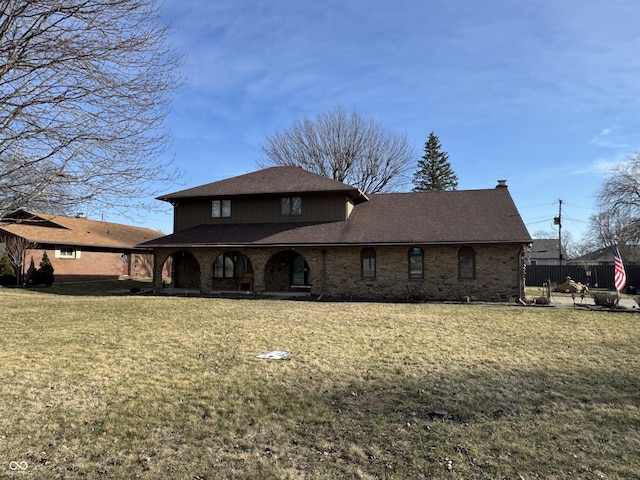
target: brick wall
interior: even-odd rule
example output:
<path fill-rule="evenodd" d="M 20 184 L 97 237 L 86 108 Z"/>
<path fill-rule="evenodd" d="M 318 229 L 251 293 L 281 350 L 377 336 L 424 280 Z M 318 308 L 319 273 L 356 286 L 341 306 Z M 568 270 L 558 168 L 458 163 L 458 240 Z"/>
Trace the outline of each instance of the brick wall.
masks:
<path fill-rule="evenodd" d="M 361 279 L 361 247 L 299 248 L 294 251 L 304 257 L 310 269 L 309 280 L 312 295 L 323 295 L 329 298 L 394 300 L 398 299 L 443 300 L 461 301 L 467 298 L 481 300 L 504 300 L 521 297 L 523 293 L 523 261 L 521 245 L 475 245 L 475 279 L 458 279 L 458 246 L 423 246 L 423 266 L 424 278 L 409 278 L 408 263 L 409 247 L 376 247 L 376 279 Z M 261 249 L 233 249 L 247 255 L 255 272 L 254 289 L 260 293 L 282 283 L 281 268 L 274 270 L 270 264 L 270 259 L 279 252 L 293 250 L 273 247 Z M 200 264 L 200 291 L 209 292 L 213 290 L 212 273 L 211 267 L 216 257 L 226 250 L 220 249 L 186 249 Z M 157 249 L 155 283 L 157 289 L 162 288 L 162 280 L 159 271 L 163 264 L 175 251 L 168 249 Z"/>
<path fill-rule="evenodd" d="M 511 297 L 519 298 L 521 285 L 521 246 L 499 246 L 474 246 L 476 266 L 474 279 L 458 279 L 458 247 L 452 246 L 423 247 L 423 278 L 409 278 L 408 265 L 409 247 L 376 247 L 376 279 L 361 279 L 360 254 L 361 248 L 357 247 L 340 249 L 340 255 L 335 255 L 335 251 L 327 251 L 325 295 L 335 297 L 351 297 L 395 299 L 452 300 L 463 300 L 468 297 L 480 300 L 505 300 Z"/>
<path fill-rule="evenodd" d="M 96 251 L 79 249 L 80 253 L 79 258 L 56 258 L 56 252 L 54 248 L 40 248 L 27 251 L 26 258 L 25 272 L 28 272 L 33 259 L 33 266 L 38 269 L 45 250 L 54 269 L 54 281 L 58 283 L 118 279 L 128 276 L 132 278 L 149 278 L 153 276 L 153 256 L 149 254 L 135 253 L 127 255 L 123 262 L 123 252 Z"/>

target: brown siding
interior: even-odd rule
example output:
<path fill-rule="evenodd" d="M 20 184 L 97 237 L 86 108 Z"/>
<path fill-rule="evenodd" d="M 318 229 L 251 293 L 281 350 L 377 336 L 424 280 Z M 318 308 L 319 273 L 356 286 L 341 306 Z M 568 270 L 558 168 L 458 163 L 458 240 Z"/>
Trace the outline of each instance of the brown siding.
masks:
<path fill-rule="evenodd" d="M 308 197 L 302 196 L 302 215 L 294 216 L 281 216 L 280 211 L 280 196 L 246 197 L 231 197 L 231 218 L 211 218 L 211 199 L 181 200 L 175 209 L 174 218 L 174 233 L 202 224 L 232 224 L 257 223 L 308 222 L 328 222 L 346 220 L 348 213 L 348 204 L 347 197 L 343 195 L 335 195 L 331 196 L 314 196 Z"/>

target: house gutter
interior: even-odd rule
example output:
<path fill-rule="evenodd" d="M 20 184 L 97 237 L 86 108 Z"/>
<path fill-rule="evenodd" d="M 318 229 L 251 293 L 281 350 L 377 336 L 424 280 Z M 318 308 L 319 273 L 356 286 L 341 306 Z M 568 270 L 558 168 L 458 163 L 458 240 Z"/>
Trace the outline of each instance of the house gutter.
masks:
<path fill-rule="evenodd" d="M 531 243 L 529 239 L 525 240 L 504 240 L 496 241 L 478 240 L 456 241 L 426 242 L 420 241 L 386 242 L 329 243 L 284 243 L 262 244 L 217 244 L 172 244 L 138 245 L 137 248 L 149 250 L 157 248 L 262 248 L 270 247 L 287 248 L 325 248 L 329 247 L 370 246 L 401 246 L 424 245 L 438 246 L 445 245 L 493 244 L 491 245 L 506 244 L 526 244 Z"/>

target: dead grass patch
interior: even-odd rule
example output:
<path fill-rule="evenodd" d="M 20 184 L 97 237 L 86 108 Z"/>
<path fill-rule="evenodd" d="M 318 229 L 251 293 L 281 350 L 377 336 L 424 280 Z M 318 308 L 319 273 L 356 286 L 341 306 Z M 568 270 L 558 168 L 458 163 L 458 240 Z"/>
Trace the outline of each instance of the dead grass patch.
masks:
<path fill-rule="evenodd" d="M 640 402 L 637 391 L 640 328 L 636 315 L 506 306 L 334 303 L 147 297 L 63 296 L 3 289 L 0 322 L 3 333 L 0 378 L 0 474 L 15 475 L 16 462 L 26 462 L 29 478 L 259 478 L 408 478 L 541 479 L 592 478 L 620 479 L 640 476 Z M 278 362 L 255 359 L 258 352 L 275 349 L 292 351 L 290 358 Z"/>

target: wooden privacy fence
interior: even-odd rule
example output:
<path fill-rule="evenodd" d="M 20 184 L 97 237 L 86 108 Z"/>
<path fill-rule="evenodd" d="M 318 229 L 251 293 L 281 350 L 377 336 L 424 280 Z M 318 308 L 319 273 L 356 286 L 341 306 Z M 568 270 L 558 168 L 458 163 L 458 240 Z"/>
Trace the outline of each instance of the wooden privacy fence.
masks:
<path fill-rule="evenodd" d="M 583 266 L 573 265 L 526 265 L 526 286 L 541 286 L 546 282 L 550 281 L 557 284 L 564 283 L 567 276 L 577 282 L 587 284 L 592 288 L 614 289 L 614 265 Z M 640 290 L 640 265 L 625 265 L 625 270 L 627 278 L 627 288 L 624 289 L 628 293 L 635 293 L 634 289 Z"/>

